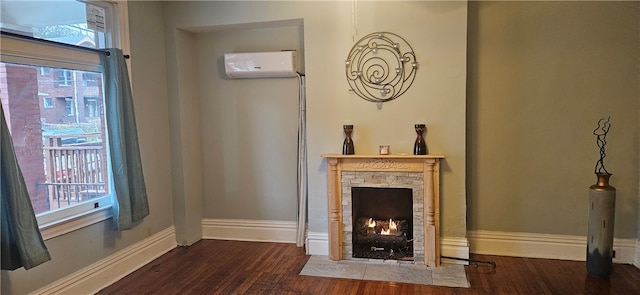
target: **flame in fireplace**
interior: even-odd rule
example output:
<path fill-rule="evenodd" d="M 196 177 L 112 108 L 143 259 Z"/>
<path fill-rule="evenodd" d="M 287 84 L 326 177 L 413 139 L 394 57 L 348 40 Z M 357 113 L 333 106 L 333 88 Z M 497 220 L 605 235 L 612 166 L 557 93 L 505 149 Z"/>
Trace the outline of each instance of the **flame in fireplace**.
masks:
<path fill-rule="evenodd" d="M 396 222 L 391 219 L 389 219 L 389 227 L 386 229 L 383 228 L 380 234 L 383 235 L 389 235 L 393 232 L 395 233 L 397 230 L 397 226 Z"/>
<path fill-rule="evenodd" d="M 371 218 L 369 218 L 367 225 L 368 227 L 372 228 L 376 226 L 376 222 Z"/>

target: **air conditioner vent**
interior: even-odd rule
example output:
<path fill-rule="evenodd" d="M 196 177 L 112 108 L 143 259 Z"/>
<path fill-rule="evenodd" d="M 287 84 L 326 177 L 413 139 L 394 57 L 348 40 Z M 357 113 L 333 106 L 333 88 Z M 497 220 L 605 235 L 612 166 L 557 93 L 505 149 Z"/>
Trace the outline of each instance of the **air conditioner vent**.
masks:
<path fill-rule="evenodd" d="M 266 78 L 289 77 L 296 77 L 296 51 L 277 51 L 275 52 L 234 53 L 224 54 L 225 73 L 230 78 Z"/>

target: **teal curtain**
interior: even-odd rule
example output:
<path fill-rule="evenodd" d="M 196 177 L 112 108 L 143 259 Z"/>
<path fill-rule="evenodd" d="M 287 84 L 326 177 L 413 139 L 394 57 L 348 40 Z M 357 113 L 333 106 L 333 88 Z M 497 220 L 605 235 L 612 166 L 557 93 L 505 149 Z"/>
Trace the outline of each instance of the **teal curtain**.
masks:
<path fill-rule="evenodd" d="M 0 104 L 1 124 L 0 144 L 1 148 L 0 165 L 0 180 L 1 210 L 0 214 L 1 222 L 1 269 L 6 270 L 14 270 L 21 267 L 29 269 L 52 259 L 51 258 L 40 233 L 31 202 L 21 170 L 18 164 L 13 145 L 5 118 L 4 111 Z"/>
<path fill-rule="evenodd" d="M 123 52 L 119 49 L 106 49 L 106 54 L 100 55 L 105 87 L 105 105 L 108 136 L 115 194 L 114 203 L 112 207 L 114 224 L 117 230 L 125 230 L 131 228 L 149 214 L 149 208 L 138 141 L 133 102 L 127 68 Z"/>

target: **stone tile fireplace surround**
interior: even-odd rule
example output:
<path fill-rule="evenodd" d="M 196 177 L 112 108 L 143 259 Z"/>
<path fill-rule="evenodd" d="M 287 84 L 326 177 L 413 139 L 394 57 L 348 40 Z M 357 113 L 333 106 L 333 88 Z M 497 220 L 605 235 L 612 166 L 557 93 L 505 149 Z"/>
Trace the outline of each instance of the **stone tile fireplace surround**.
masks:
<path fill-rule="evenodd" d="M 439 175 L 440 159 L 444 159 L 444 155 L 350 155 L 329 154 L 321 156 L 327 159 L 327 175 L 329 214 L 329 257 L 333 260 L 346 260 L 351 259 L 352 251 L 352 208 L 351 187 L 408 188 L 412 190 L 413 198 L 413 239 L 414 263 L 429 266 L 440 266 L 439 215 Z"/>

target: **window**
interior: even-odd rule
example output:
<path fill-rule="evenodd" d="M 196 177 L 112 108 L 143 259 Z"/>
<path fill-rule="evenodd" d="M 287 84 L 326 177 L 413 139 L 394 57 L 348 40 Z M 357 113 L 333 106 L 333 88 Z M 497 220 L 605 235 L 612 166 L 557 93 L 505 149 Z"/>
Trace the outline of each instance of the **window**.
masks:
<path fill-rule="evenodd" d="M 72 71 L 64 69 L 60 69 L 56 72 L 58 72 L 58 85 L 61 86 L 71 86 L 73 81 L 72 76 Z"/>
<path fill-rule="evenodd" d="M 43 100 L 43 108 L 48 109 L 50 109 L 54 107 L 52 98 L 50 97 L 44 97 Z"/>
<path fill-rule="evenodd" d="M 105 2 L 94 1 L 90 3 L 72 0 L 59 0 L 55 1 L 2 1 L 1 5 L 2 17 L 2 30 L 40 39 L 92 48 L 107 48 L 109 42 L 113 43 L 113 7 Z"/>
<path fill-rule="evenodd" d="M 42 76 L 46 76 L 50 75 L 50 68 L 48 67 L 39 67 L 41 77 Z"/>
<path fill-rule="evenodd" d="M 83 86 L 85 87 L 98 86 L 97 79 L 98 79 L 98 75 L 94 73 L 82 73 Z"/>
<path fill-rule="evenodd" d="M 21 143 L 14 146 L 44 239 L 60 235 L 110 217 L 111 194 L 113 190 L 110 180 L 109 147 L 106 140 L 107 133 L 103 109 L 104 101 L 102 75 L 99 71 L 99 57 L 97 53 L 3 34 L 0 43 L 0 92 L 3 96 L 2 103 L 12 138 L 20 138 Z M 62 0 L 54 2 L 42 1 L 35 5 L 29 1 L 0 1 L 0 10 L 3 16 L 0 27 L 3 31 L 78 46 L 95 48 L 122 47 L 115 21 L 118 12 L 126 14 L 126 5 L 113 1 L 92 1 L 88 3 L 81 1 Z"/>
<path fill-rule="evenodd" d="M 73 116 L 74 114 L 73 103 L 74 101 L 72 97 L 64 97 L 60 99 L 64 99 L 65 103 L 65 115 L 68 116 Z"/>
<path fill-rule="evenodd" d="M 86 118 L 97 118 L 99 115 L 99 111 L 98 98 L 92 98 L 86 97 L 84 98 L 85 104 L 84 102 L 85 109 L 84 113 Z"/>

